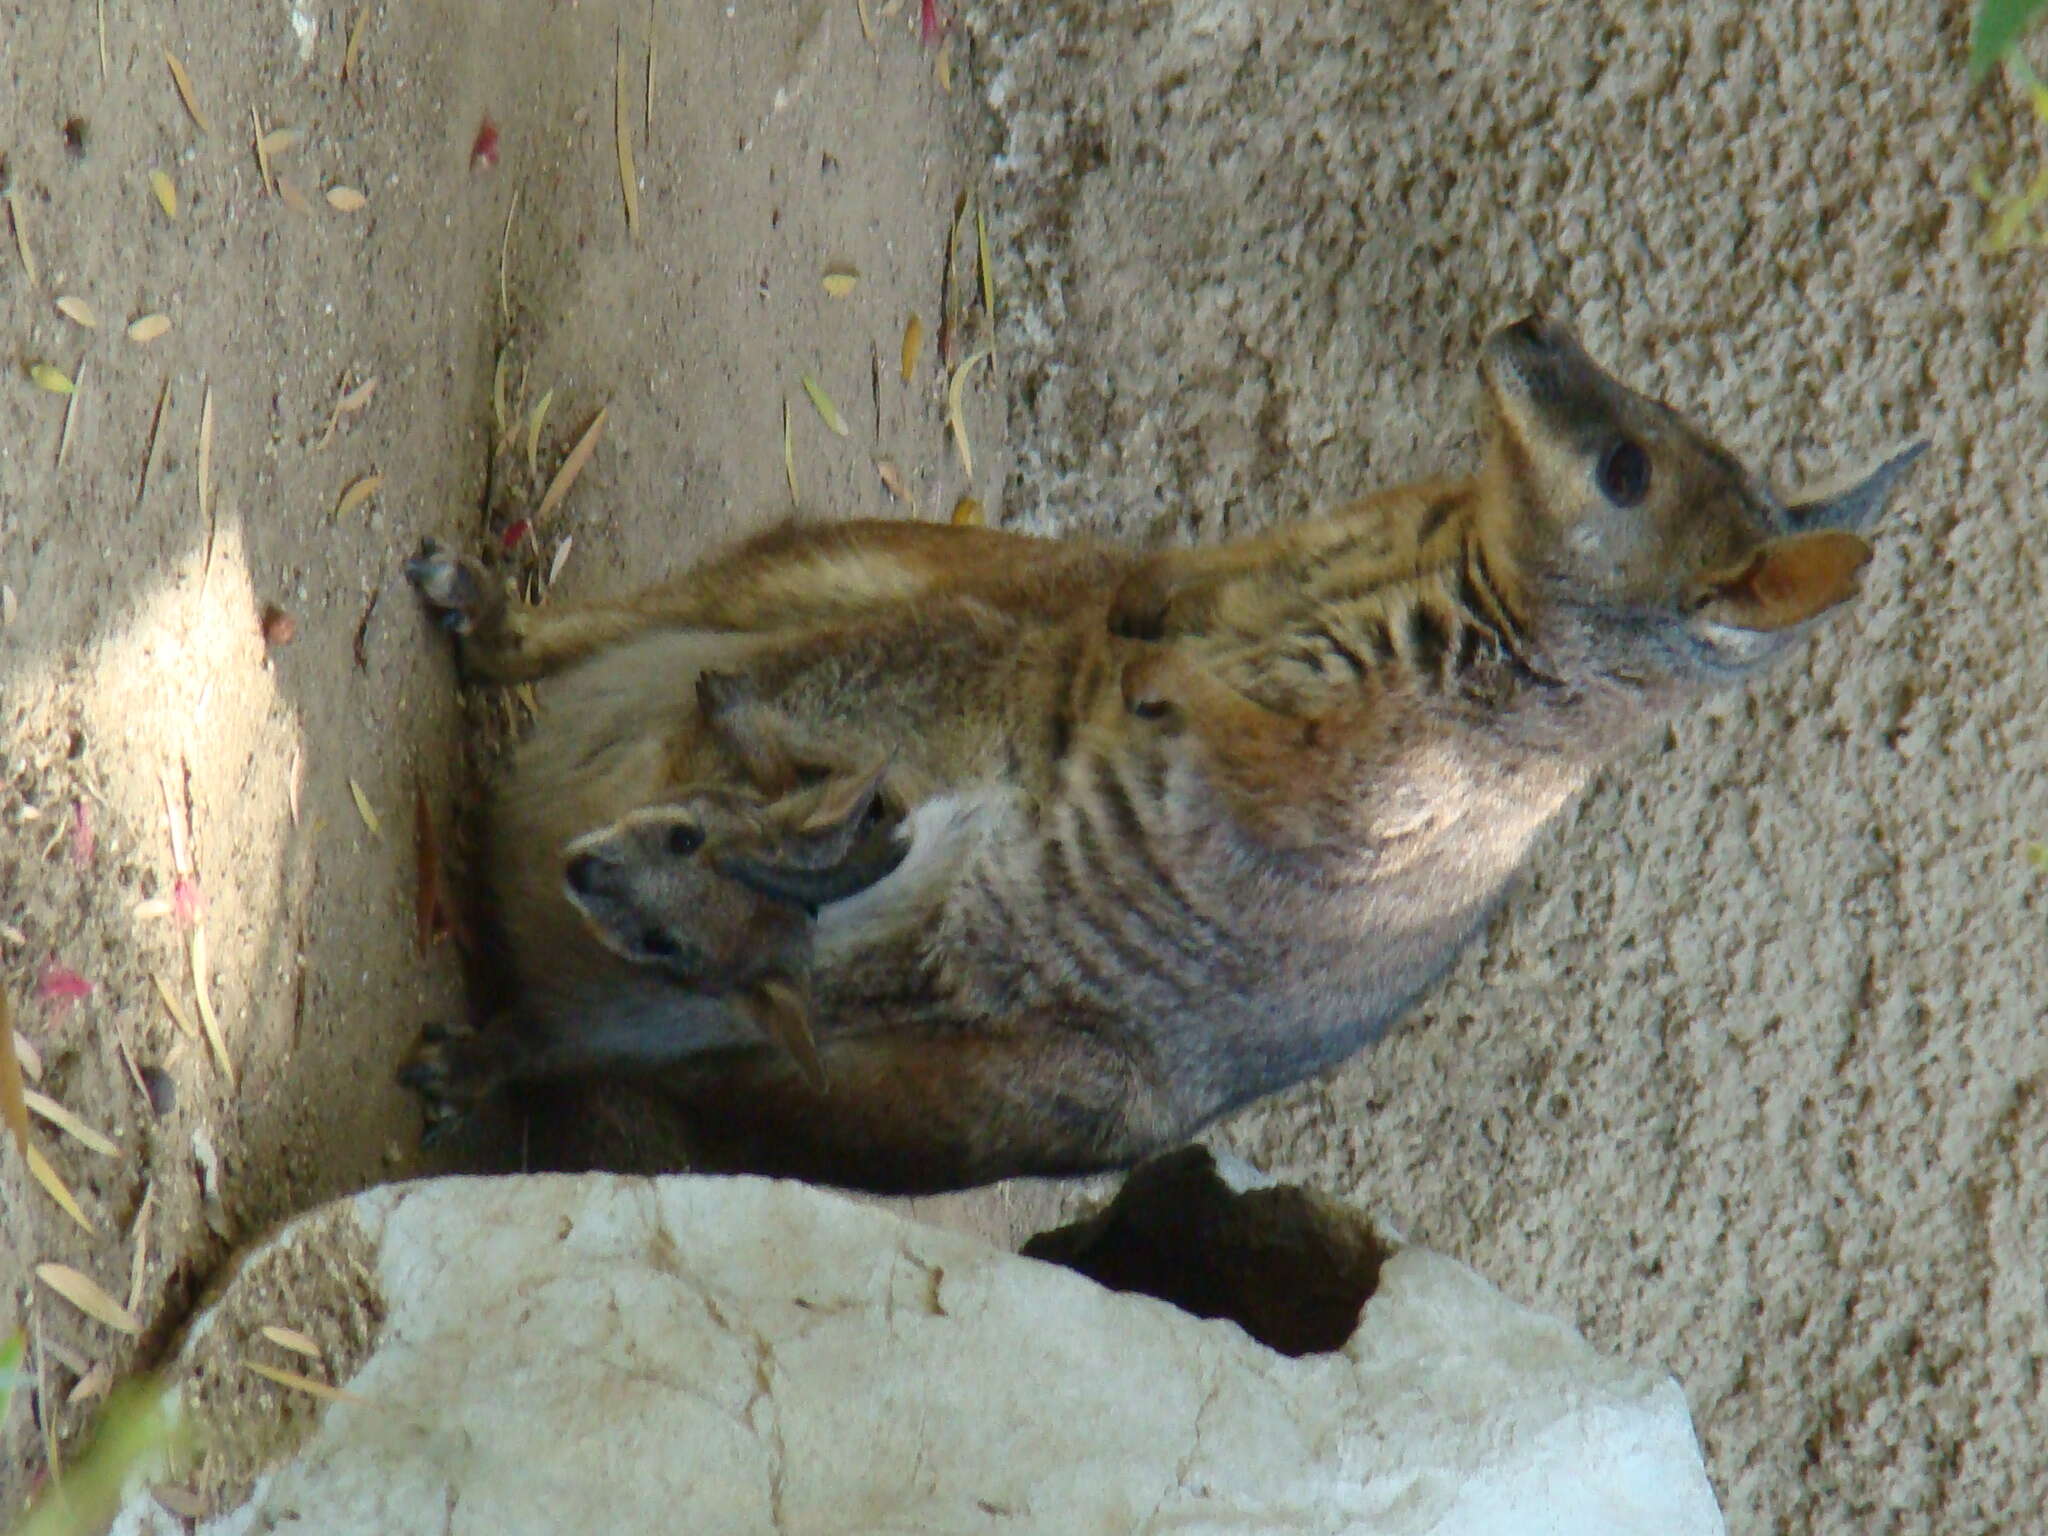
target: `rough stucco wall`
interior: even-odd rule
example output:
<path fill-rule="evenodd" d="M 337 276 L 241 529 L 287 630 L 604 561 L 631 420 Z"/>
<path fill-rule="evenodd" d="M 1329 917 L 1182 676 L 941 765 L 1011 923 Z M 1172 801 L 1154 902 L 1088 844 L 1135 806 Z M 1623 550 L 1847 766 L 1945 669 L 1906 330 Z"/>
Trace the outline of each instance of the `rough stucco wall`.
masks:
<path fill-rule="evenodd" d="M 1218 535 L 1467 457 L 1473 343 L 1533 296 L 1574 317 L 1597 357 L 1698 417 L 1783 484 L 1858 466 L 1917 432 L 1934 445 L 1892 521 L 1861 605 L 1784 670 L 1631 751 L 1547 840 L 1506 916 L 1404 1034 L 1332 1077 L 1236 1118 L 1220 1137 L 1268 1167 L 1384 1210 L 1520 1297 L 1578 1320 L 1598 1344 L 1669 1363 L 1687 1383 L 1733 1530 L 1981 1532 L 2032 1526 L 2045 1487 L 2048 1205 L 2043 890 L 2019 846 L 2045 833 L 2041 568 L 2028 541 L 2047 471 L 2048 313 L 2040 254 L 1981 259 L 1973 163 L 2014 186 L 2041 160 L 2016 107 L 1963 81 L 1963 7 L 1417 3 L 1169 3 L 1107 8 L 1080 0 L 986 0 L 969 14 L 1006 149 L 993 174 L 1017 469 L 1004 500 L 1029 525 Z"/>

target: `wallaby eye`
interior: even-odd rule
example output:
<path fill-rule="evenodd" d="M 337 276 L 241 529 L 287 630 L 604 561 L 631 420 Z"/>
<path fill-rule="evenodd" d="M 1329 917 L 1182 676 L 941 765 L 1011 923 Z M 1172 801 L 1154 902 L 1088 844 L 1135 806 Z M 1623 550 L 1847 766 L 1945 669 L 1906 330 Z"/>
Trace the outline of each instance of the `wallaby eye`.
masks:
<path fill-rule="evenodd" d="M 698 851 L 704 843 L 704 833 L 700 828 L 687 824 L 679 824 L 672 827 L 668 834 L 667 845 L 670 853 L 677 858 L 687 857 Z"/>
<path fill-rule="evenodd" d="M 666 959 L 675 957 L 680 953 L 678 945 L 666 932 L 657 928 L 648 928 L 641 937 L 640 944 L 642 952 L 652 957 Z"/>
<path fill-rule="evenodd" d="M 1652 472 L 1651 461 L 1643 446 L 1625 437 L 1617 440 L 1604 451 L 1597 470 L 1597 481 L 1602 494 L 1617 508 L 1630 508 L 1639 504 L 1648 493 Z"/>

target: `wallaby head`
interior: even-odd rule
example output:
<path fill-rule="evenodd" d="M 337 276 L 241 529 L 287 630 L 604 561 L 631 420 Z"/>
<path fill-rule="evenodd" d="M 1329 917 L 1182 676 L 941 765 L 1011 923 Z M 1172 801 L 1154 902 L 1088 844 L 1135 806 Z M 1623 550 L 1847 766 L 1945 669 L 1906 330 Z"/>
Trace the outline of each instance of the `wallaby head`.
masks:
<path fill-rule="evenodd" d="M 1584 613 L 1580 637 L 1588 654 L 1571 658 L 1633 682 L 1697 685 L 1732 678 L 1783 649 L 1801 627 L 1854 595 L 1871 551 L 1863 536 L 1925 444 L 1917 442 L 1834 495 L 1787 506 L 1730 453 L 1663 403 L 1630 390 L 1593 363 L 1567 327 L 1531 316 L 1494 332 L 1483 347 L 1485 486 L 1529 599 L 1540 610 Z"/>

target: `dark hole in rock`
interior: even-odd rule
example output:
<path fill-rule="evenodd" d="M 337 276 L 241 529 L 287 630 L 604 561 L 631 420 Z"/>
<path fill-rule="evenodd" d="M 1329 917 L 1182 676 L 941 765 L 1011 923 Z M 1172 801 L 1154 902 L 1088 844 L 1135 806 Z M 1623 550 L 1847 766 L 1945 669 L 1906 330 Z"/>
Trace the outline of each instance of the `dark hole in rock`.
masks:
<path fill-rule="evenodd" d="M 1364 1217 L 1320 1193 L 1296 1186 L 1273 1185 L 1240 1192 L 1227 1182 L 1208 1149 L 1196 1146 L 1165 1155 L 1133 1170 L 1112 1202 L 1091 1218 L 1034 1236 L 1023 1245 L 1023 1255 L 1071 1268 L 1111 1289 L 1156 1297 L 1197 1317 L 1233 1320 L 1260 1343 L 1291 1356 L 1335 1351 L 1351 1337 L 1391 1250 Z"/>

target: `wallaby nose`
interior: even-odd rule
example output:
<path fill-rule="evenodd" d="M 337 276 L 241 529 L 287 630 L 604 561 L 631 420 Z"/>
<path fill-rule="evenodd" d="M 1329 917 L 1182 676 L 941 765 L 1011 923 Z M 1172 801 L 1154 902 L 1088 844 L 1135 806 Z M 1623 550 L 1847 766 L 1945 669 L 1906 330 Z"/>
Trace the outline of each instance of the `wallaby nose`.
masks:
<path fill-rule="evenodd" d="M 571 891 L 579 895 L 589 895 L 595 887 L 602 862 L 593 854 L 585 853 L 572 858 L 566 865 L 564 878 Z"/>

